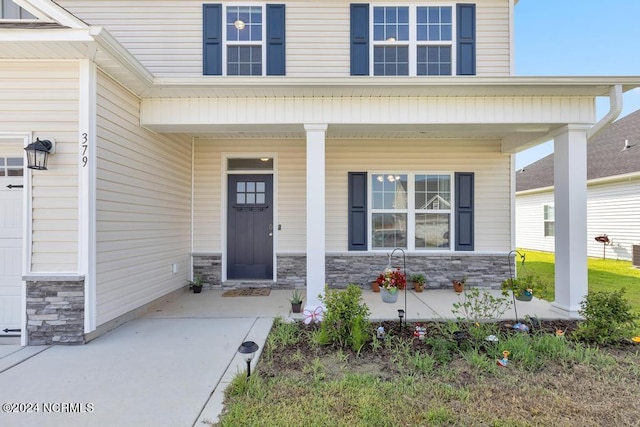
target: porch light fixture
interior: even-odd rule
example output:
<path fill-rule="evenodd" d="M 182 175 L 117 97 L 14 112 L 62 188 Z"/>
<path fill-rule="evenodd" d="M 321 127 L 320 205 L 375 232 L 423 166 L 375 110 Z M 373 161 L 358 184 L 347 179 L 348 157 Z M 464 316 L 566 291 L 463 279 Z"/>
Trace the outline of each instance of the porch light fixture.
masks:
<path fill-rule="evenodd" d="M 49 154 L 53 154 L 55 151 L 55 140 L 40 140 L 36 137 L 36 141 L 31 143 L 24 149 L 27 154 L 27 166 L 29 169 L 42 170 L 47 170 L 47 163 Z"/>
<path fill-rule="evenodd" d="M 237 19 L 234 23 L 235 28 L 239 30 L 243 30 L 245 27 L 245 22 L 241 20 Z"/>
<path fill-rule="evenodd" d="M 239 353 L 242 354 L 247 364 L 247 378 L 251 377 L 250 376 L 250 365 L 252 360 L 255 353 L 259 347 L 255 342 L 251 341 L 244 341 L 240 346 L 238 350 Z"/>

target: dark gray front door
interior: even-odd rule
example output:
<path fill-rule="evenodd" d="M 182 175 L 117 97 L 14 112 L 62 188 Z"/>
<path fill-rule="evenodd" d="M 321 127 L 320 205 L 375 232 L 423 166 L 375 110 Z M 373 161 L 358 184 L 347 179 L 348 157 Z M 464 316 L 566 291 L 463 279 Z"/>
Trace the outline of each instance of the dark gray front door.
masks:
<path fill-rule="evenodd" d="M 255 174 L 257 175 L 228 175 L 228 216 L 227 239 L 227 279 L 273 279 L 273 208 L 272 175 Z"/>

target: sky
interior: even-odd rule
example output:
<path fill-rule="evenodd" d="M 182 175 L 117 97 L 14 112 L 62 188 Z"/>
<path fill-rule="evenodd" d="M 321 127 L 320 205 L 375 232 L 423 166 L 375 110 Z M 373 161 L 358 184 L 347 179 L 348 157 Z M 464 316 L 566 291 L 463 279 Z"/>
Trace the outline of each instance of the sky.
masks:
<path fill-rule="evenodd" d="M 520 0 L 515 7 L 515 76 L 636 76 L 640 79 L 640 0 Z M 553 142 L 548 142 L 516 154 L 516 170 L 528 165 L 553 152 Z M 622 112 L 618 119 L 640 108 L 640 88 L 624 93 Z M 609 97 L 597 98 L 596 106 L 597 120 L 609 112 Z"/>

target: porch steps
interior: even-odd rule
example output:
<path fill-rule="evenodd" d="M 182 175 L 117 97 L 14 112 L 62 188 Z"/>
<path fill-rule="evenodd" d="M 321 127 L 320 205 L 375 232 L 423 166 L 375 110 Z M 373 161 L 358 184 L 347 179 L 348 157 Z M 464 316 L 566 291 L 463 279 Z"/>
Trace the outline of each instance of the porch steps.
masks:
<path fill-rule="evenodd" d="M 222 290 L 226 291 L 227 290 L 239 289 L 254 288 L 270 288 L 273 283 L 272 281 L 264 281 L 254 280 L 256 281 L 248 280 L 230 280 L 222 283 Z"/>

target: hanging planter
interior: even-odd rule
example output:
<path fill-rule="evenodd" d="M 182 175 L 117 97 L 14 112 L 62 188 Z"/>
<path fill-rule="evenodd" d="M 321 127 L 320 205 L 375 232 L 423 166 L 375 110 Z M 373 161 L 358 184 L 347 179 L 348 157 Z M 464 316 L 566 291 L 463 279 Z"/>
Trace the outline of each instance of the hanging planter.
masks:
<path fill-rule="evenodd" d="M 397 301 L 398 295 L 398 288 L 393 288 L 387 289 L 383 287 L 380 290 L 381 297 L 383 302 L 388 303 L 394 303 Z"/>
<path fill-rule="evenodd" d="M 519 292 L 515 293 L 515 298 L 520 301 L 531 301 L 533 296 L 532 291 L 528 289 L 526 290 L 520 290 Z"/>

